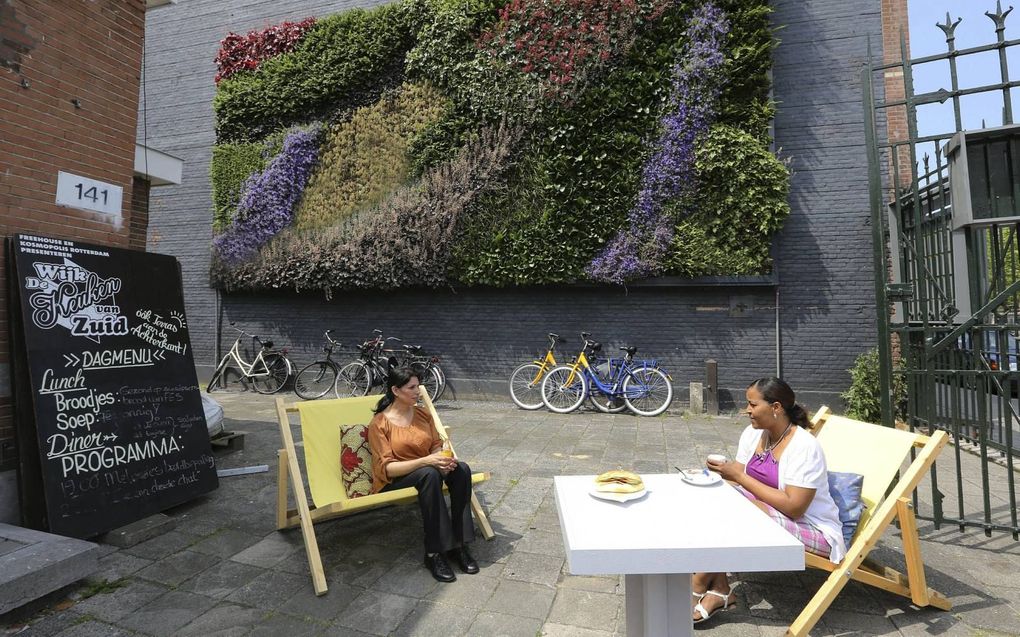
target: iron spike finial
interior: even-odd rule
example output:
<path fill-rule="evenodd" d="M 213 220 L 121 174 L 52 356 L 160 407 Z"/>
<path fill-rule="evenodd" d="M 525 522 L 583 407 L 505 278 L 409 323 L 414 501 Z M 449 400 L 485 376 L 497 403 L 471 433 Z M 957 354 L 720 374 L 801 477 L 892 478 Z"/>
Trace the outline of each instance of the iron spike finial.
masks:
<path fill-rule="evenodd" d="M 1001 0 L 997 0 L 996 12 L 994 14 L 990 12 L 985 12 L 985 15 L 991 19 L 994 23 L 996 32 L 1002 32 L 1005 28 L 1005 19 L 1013 9 L 1012 5 L 1004 12 L 1002 11 Z"/>
<path fill-rule="evenodd" d="M 947 10 L 946 15 L 946 20 L 945 25 L 937 22 L 936 24 L 945 34 L 947 43 L 952 43 L 955 39 L 955 30 L 962 20 L 962 18 L 957 18 L 954 23 L 949 13 Z"/>

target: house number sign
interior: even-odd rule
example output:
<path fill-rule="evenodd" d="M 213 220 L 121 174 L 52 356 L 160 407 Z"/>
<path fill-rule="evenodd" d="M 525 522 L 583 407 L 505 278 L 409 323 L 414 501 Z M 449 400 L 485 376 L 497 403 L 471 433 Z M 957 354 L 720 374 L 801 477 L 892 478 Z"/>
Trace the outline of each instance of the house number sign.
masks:
<path fill-rule="evenodd" d="M 56 197 L 56 204 L 108 214 L 117 215 L 121 214 L 123 191 L 122 187 L 65 172 L 59 170 L 58 175 Z"/>

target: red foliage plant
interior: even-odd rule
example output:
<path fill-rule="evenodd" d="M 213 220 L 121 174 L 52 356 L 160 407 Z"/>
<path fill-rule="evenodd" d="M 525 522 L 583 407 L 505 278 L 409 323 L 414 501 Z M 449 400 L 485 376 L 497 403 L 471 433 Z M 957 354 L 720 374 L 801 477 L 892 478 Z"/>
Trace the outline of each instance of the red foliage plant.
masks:
<path fill-rule="evenodd" d="M 282 53 L 292 51 L 302 39 L 307 31 L 315 24 L 315 18 L 310 17 L 298 22 L 286 22 L 259 30 L 251 30 L 244 36 L 231 32 L 220 42 L 220 49 L 215 60 L 218 71 L 215 77 L 216 84 L 241 70 L 255 70 L 261 62 Z"/>
<path fill-rule="evenodd" d="M 669 4 L 667 0 L 512 0 L 500 10 L 500 19 L 492 29 L 482 34 L 478 42 L 479 48 L 524 73 L 534 77 L 544 84 L 549 96 L 563 96 L 568 86 L 582 79 L 588 71 L 609 59 L 615 51 L 627 48 L 636 28 L 661 16 Z"/>

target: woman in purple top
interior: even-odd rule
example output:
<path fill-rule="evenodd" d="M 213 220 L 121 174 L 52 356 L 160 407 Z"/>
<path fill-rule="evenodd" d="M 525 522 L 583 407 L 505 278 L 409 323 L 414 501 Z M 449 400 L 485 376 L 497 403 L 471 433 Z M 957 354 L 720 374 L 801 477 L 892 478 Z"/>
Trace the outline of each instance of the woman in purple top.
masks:
<path fill-rule="evenodd" d="M 708 461 L 708 467 L 730 482 L 766 514 L 805 544 L 806 550 L 839 563 L 845 552 L 838 510 L 829 492 L 825 458 L 820 446 L 810 431 L 811 425 L 804 409 L 795 402 L 795 393 L 785 381 L 774 377 L 755 380 L 746 390 L 746 410 L 751 422 L 740 437 L 736 459 L 720 462 Z M 694 623 L 700 623 L 720 611 L 732 607 L 735 599 L 726 573 L 698 573 L 693 576 L 692 585 L 693 592 L 692 609 Z"/>

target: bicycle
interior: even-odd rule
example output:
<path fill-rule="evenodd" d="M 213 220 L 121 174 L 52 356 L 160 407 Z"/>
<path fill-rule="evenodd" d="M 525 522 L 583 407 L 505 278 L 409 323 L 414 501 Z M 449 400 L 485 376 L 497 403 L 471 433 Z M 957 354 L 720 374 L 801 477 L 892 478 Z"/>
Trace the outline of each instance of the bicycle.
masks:
<path fill-rule="evenodd" d="M 554 355 L 554 350 L 557 343 L 567 343 L 566 339 L 563 339 L 554 333 L 548 333 L 549 346 L 543 358 L 519 365 L 512 372 L 509 379 L 509 390 L 512 401 L 519 407 L 526 410 L 536 410 L 543 406 L 541 395 L 541 383 L 547 371 L 558 365 Z"/>
<path fill-rule="evenodd" d="M 381 330 L 374 329 L 375 336 L 359 346 L 359 359 L 345 365 L 339 369 L 336 381 L 336 395 L 341 398 L 346 397 L 366 396 L 374 386 L 384 384 L 391 367 L 397 364 L 397 359 L 391 356 L 382 360 L 383 347 L 386 342 L 392 340 L 401 341 L 396 337 L 383 338 Z"/>
<path fill-rule="evenodd" d="M 424 354 L 421 345 L 403 345 L 404 355 L 399 364 L 410 368 L 417 374 L 420 382 L 426 388 L 433 403 L 437 402 L 445 392 L 446 386 L 446 380 L 445 375 L 439 365 L 440 358 L 437 356 Z"/>
<path fill-rule="evenodd" d="M 208 394 L 221 386 L 225 389 L 231 381 L 230 376 L 239 370 L 242 383 L 246 389 L 249 385 L 257 392 L 263 394 L 272 394 L 277 392 L 285 385 L 293 370 L 293 365 L 286 355 L 286 348 L 279 351 L 273 350 L 273 341 L 262 341 L 258 336 L 250 334 L 237 327 L 231 321 L 230 326 L 239 333 L 228 353 L 223 356 L 206 388 Z M 240 345 L 242 337 L 250 337 L 256 350 L 255 358 L 250 362 L 246 361 L 242 355 Z M 231 360 L 235 365 L 230 365 Z"/>
<path fill-rule="evenodd" d="M 612 360 L 599 360 L 595 359 L 603 347 L 600 343 L 590 340 L 590 333 L 581 332 L 582 350 L 573 360 L 571 366 L 583 361 L 582 365 L 593 376 L 602 381 L 601 387 L 612 386 L 610 375 L 612 370 L 611 364 Z M 577 403 L 568 410 L 564 411 L 551 407 L 548 401 L 542 395 L 542 403 L 557 413 L 567 413 L 577 408 L 585 396 L 595 409 L 604 413 L 619 413 L 628 408 L 619 395 L 607 393 L 597 389 L 600 385 L 591 382 L 586 386 Z M 541 396 L 543 378 L 539 386 L 539 392 Z M 596 360 L 593 366 L 590 359 Z M 562 401 L 563 396 L 556 397 Z M 547 369 L 546 376 L 551 372 Z M 583 388 L 578 387 L 573 389 L 578 390 Z"/>
<path fill-rule="evenodd" d="M 673 393 L 670 376 L 658 368 L 657 361 L 642 360 L 639 366 L 635 365 L 633 357 L 637 351 L 637 347 L 620 347 L 627 355 L 622 359 L 610 359 L 606 364 L 606 374 L 594 369 L 589 362 L 587 352 L 596 353 L 601 350 L 601 344 L 588 340 L 587 335 L 583 334 L 584 346 L 576 361 L 570 365 L 561 365 L 549 371 L 542 383 L 542 393 L 543 401 L 549 409 L 557 413 L 568 413 L 578 408 L 586 396 L 601 411 L 616 413 L 623 410 L 616 401 L 622 398 L 623 406 L 639 416 L 654 416 L 660 414 L 668 408 L 672 401 Z M 605 398 L 592 399 L 596 393 Z"/>
<path fill-rule="evenodd" d="M 331 337 L 332 330 L 326 330 L 324 334 L 326 343 L 322 348 L 326 358 L 309 363 L 296 374 L 294 382 L 294 391 L 300 397 L 308 400 L 319 399 L 332 389 L 335 394 L 339 368 L 336 362 L 331 358 L 334 348 L 342 348 L 342 344 Z"/>

